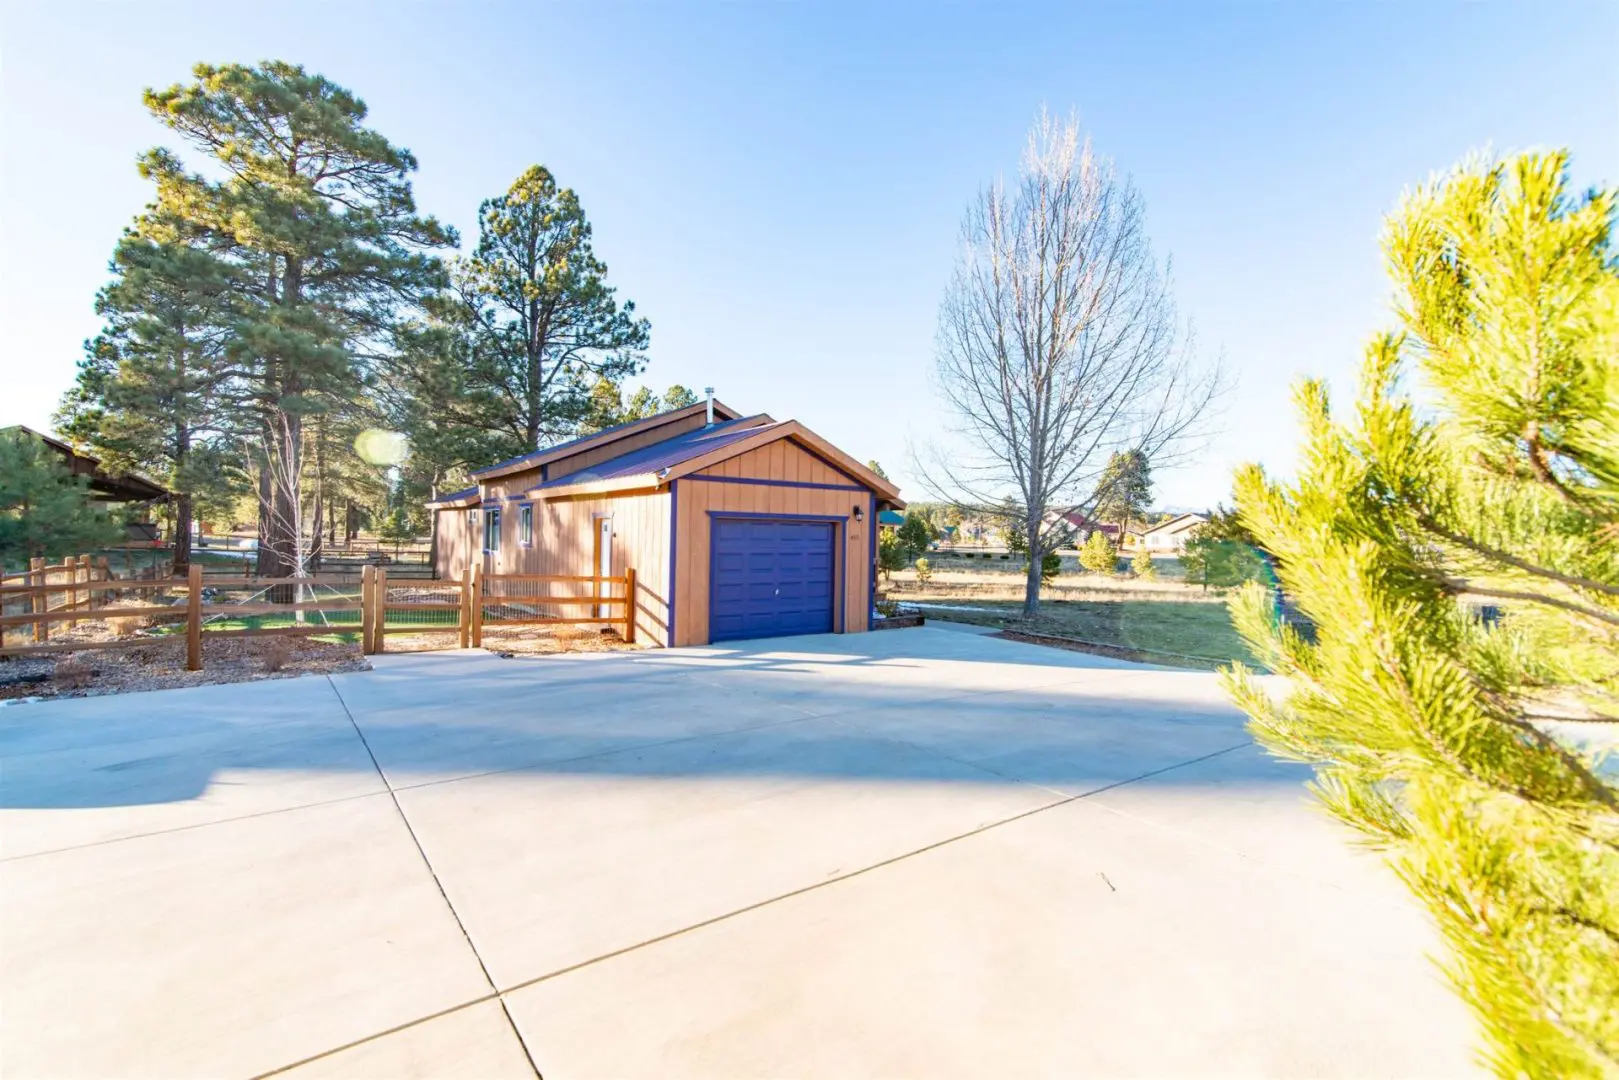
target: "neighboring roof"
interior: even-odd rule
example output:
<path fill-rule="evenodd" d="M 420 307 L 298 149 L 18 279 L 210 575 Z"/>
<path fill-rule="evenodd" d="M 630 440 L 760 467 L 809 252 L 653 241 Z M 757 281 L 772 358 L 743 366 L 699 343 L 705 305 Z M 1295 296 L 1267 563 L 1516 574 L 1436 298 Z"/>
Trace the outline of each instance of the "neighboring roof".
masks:
<path fill-rule="evenodd" d="M 551 461 L 678 419 L 706 411 L 707 401 L 689 406 L 617 425 L 549 447 L 535 450 L 471 472 L 474 478 L 485 480 L 539 466 Z M 716 399 L 713 404 L 716 416 L 728 421 L 736 419 L 741 415 Z"/>
<path fill-rule="evenodd" d="M 1163 531 L 1178 532 L 1205 523 L 1209 520 L 1204 514 L 1188 513 L 1179 515 L 1146 530 L 1142 535 L 1148 535 Z"/>
<path fill-rule="evenodd" d="M 39 440 L 62 457 L 73 474 L 86 476 L 92 493 L 108 501 L 125 502 L 148 502 L 168 498 L 171 492 L 145 477 L 133 473 L 111 474 L 102 469 L 100 459 L 75 450 L 69 443 L 21 425 L 13 425 L 0 430 L 20 432 Z"/>
<path fill-rule="evenodd" d="M 479 489 L 476 485 L 456 492 L 442 494 L 427 502 L 426 506 L 431 509 L 446 508 L 472 504 L 478 502 Z"/>
<path fill-rule="evenodd" d="M 878 515 L 878 521 L 879 525 L 890 526 L 888 525 L 897 526 L 902 524 L 905 519 L 905 515 L 897 511 L 891 510 L 881 510 Z"/>
<path fill-rule="evenodd" d="M 904 508 L 896 487 L 794 420 L 776 422 L 761 413 L 685 433 L 535 487 L 532 491 L 553 494 L 566 490 L 580 494 L 656 486 L 709 467 L 737 455 L 784 438 L 793 438 L 809 451 L 872 490 L 894 507 Z"/>

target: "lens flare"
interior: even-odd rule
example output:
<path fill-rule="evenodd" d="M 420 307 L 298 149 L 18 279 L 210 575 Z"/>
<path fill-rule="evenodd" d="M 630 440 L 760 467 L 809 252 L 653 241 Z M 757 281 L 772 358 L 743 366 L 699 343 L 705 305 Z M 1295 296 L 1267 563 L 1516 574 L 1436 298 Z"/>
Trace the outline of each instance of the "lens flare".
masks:
<path fill-rule="evenodd" d="M 376 466 L 392 466 L 401 464 L 407 455 L 409 446 L 407 437 L 402 433 L 368 427 L 355 437 L 354 446 L 356 454 L 366 463 Z"/>

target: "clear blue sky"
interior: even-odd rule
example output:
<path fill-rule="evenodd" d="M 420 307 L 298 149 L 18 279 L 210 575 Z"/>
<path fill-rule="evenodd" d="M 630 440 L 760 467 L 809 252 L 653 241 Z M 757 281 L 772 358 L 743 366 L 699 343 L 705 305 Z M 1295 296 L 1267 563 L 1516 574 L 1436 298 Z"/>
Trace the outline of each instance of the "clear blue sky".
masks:
<path fill-rule="evenodd" d="M 977 188 L 1012 168 L 1038 107 L 1078 111 L 1097 142 L 1144 189 L 1155 246 L 1174 257 L 1179 300 L 1208 350 L 1221 352 L 1240 380 L 1212 447 L 1197 464 L 1159 477 L 1159 503 L 1205 505 L 1227 496 L 1231 467 L 1249 459 L 1288 469 L 1296 437 L 1286 388 L 1302 372 L 1325 375 L 1346 392 L 1365 337 L 1387 319 L 1377 240 L 1380 219 L 1403 189 L 1479 147 L 1570 146 L 1579 183 L 1619 183 L 1619 3 L 926 5 L 648 4 L 6 4 L 0 34 L 4 162 L 0 182 L 0 422 L 44 426 L 96 322 L 90 307 L 118 231 L 149 197 L 132 166 L 137 153 L 168 136 L 140 107 L 141 88 L 185 79 L 191 63 L 287 58 L 359 92 L 377 129 L 419 156 L 418 204 L 469 233 L 479 199 L 501 192 L 528 163 L 541 162 L 581 195 L 612 280 L 653 322 L 650 384 L 714 385 L 730 405 L 799 420 L 906 481 L 907 440 L 927 438 L 939 414 L 929 383 L 937 306 L 952 263 L 960 214 Z"/>

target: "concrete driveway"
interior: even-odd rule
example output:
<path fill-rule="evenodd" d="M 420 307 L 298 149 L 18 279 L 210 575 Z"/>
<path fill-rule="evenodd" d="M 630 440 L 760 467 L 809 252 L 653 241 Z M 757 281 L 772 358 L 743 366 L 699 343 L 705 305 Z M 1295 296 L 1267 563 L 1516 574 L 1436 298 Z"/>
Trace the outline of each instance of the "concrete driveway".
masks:
<path fill-rule="evenodd" d="M 381 657 L 376 672 L 45 703 L 0 710 L 0 1074 L 17 1077 L 343 1077 L 1170 1076 L 1449 1076 L 1471 1071 L 1471 1025 L 1427 958 L 1435 941 L 1390 875 L 1305 803 L 1301 771 L 1263 757 L 1209 675 L 1153 669 L 944 628 L 658 652 L 508 660 L 474 652 Z"/>

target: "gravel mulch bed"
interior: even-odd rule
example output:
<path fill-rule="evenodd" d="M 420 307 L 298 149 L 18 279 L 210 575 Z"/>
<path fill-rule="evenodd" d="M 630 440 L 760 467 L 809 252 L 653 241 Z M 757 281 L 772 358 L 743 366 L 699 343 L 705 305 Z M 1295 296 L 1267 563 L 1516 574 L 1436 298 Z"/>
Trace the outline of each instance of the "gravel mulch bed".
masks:
<path fill-rule="evenodd" d="M 201 685 L 243 682 L 365 670 L 371 667 L 358 646 L 287 637 L 211 639 L 203 636 L 203 670 L 192 672 L 185 669 L 186 650 L 183 636 L 154 640 L 149 644 L 114 650 L 94 650 L 0 660 L 0 702 L 28 698 L 82 697 Z"/>
<path fill-rule="evenodd" d="M 525 626 L 483 630 L 482 648 L 494 653 L 518 655 L 549 655 L 567 653 L 639 650 L 643 645 L 626 643 L 616 632 L 571 626 L 553 628 L 542 626 Z M 418 634 L 388 634 L 386 641 L 386 652 L 432 651 L 457 648 L 458 632 L 451 630 Z"/>

